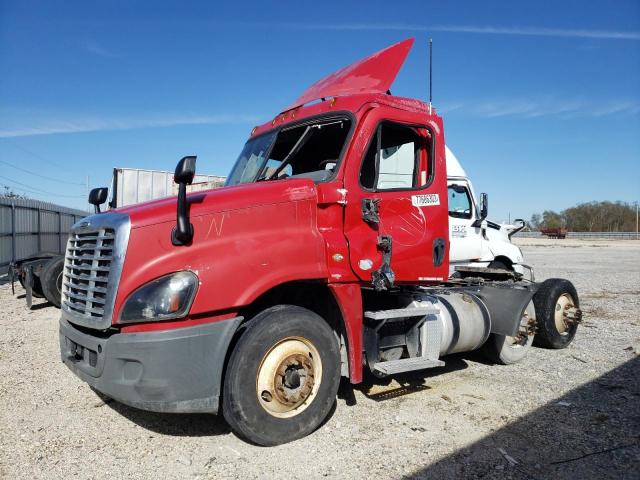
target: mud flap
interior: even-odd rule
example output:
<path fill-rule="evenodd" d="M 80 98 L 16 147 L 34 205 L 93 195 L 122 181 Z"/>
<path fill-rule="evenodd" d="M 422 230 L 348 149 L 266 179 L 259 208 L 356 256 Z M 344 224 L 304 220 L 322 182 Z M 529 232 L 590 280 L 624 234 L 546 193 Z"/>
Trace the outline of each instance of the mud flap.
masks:
<path fill-rule="evenodd" d="M 503 285 L 484 285 L 473 289 L 475 294 L 485 303 L 489 311 L 491 319 L 491 333 L 509 336 L 517 336 L 522 318 L 522 313 L 533 297 L 540 285 L 536 284 L 518 285 L 508 284 Z"/>
<path fill-rule="evenodd" d="M 25 270 L 25 277 L 24 281 L 26 292 L 26 300 L 27 306 L 30 310 L 32 308 L 33 286 L 33 273 L 31 267 L 27 266 Z"/>

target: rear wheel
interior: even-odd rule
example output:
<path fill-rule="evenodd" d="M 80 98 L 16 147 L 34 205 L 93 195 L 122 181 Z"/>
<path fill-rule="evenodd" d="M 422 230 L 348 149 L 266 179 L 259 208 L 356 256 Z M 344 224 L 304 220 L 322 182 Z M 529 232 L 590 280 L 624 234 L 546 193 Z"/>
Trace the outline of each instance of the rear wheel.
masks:
<path fill-rule="evenodd" d="M 538 327 L 536 339 L 536 345 L 548 348 L 559 349 L 567 347 L 572 341 L 576 333 L 582 314 L 579 308 L 579 300 L 577 292 L 572 283 L 564 279 L 548 279 L 543 282 L 540 288 L 533 297 L 535 307 Z"/>
<path fill-rule="evenodd" d="M 508 365 L 518 362 L 524 358 L 533 344 L 535 334 L 534 327 L 536 319 L 534 305 L 531 301 L 522 314 L 519 331 L 517 336 L 508 336 L 496 334 L 492 334 L 483 348 L 488 358 L 497 363 Z"/>
<path fill-rule="evenodd" d="M 337 339 L 333 331 L 320 316 L 304 308 L 286 305 L 273 307 L 262 312 L 253 319 L 238 341 L 231 356 L 225 376 L 223 396 L 223 415 L 235 432 L 250 441 L 260 445 L 269 446 L 286 443 L 310 434 L 324 421 L 335 401 L 340 379 L 340 357 Z"/>
<path fill-rule="evenodd" d="M 46 299 L 55 306 L 59 308 L 61 303 L 62 276 L 64 261 L 64 257 L 55 257 L 48 262 L 44 267 L 40 275 L 40 280 L 42 287 L 42 291 Z"/>

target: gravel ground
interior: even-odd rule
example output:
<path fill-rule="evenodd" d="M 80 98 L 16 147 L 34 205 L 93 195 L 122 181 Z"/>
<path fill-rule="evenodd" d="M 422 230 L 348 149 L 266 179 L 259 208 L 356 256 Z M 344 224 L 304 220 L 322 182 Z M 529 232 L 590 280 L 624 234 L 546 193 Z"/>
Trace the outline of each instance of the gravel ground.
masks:
<path fill-rule="evenodd" d="M 640 241 L 518 240 L 528 261 L 536 267 L 537 279 L 562 276 L 576 283 L 586 318 L 570 348 L 556 351 L 535 348 L 520 364 L 505 367 L 486 363 L 477 353 L 448 357 L 444 368 L 384 381 L 370 381 L 354 389 L 343 383 L 334 413 L 323 427 L 305 439 L 280 447 L 264 448 L 249 445 L 233 435 L 221 418 L 204 415 L 171 415 L 142 412 L 99 397 L 65 368 L 59 360 L 57 328 L 58 311 L 42 302 L 28 312 L 21 291 L 12 297 L 9 285 L 0 285 L 0 475 L 4 478 L 293 478 L 499 478 L 522 479 L 565 478 L 639 478 L 640 466 Z"/>

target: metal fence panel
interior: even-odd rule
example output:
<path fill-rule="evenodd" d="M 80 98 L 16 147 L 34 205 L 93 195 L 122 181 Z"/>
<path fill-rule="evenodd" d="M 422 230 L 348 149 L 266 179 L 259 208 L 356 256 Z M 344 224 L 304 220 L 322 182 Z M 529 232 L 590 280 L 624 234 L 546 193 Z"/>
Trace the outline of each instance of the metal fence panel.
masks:
<path fill-rule="evenodd" d="M 0 274 L 4 273 L 11 261 L 19 260 L 41 252 L 52 252 L 63 253 L 65 248 L 69 229 L 76 222 L 88 214 L 80 210 L 72 209 L 58 205 L 34 200 L 0 197 Z"/>
<path fill-rule="evenodd" d="M 12 232 L 12 222 L 11 217 L 12 215 L 11 208 L 6 208 L 2 205 L 0 205 L 0 235 L 9 234 L 9 236 Z"/>
<path fill-rule="evenodd" d="M 38 210 L 33 209 L 29 208 L 16 208 L 15 226 L 14 227 L 15 232 L 19 234 L 35 232 L 38 232 Z"/>
<path fill-rule="evenodd" d="M 39 211 L 40 219 L 40 232 L 47 233 L 58 233 L 60 229 L 60 216 L 59 212 L 45 211 Z"/>
<path fill-rule="evenodd" d="M 640 239 L 640 234 L 637 232 L 568 232 L 566 238 L 583 239 Z M 514 237 L 533 238 L 549 238 L 537 231 L 532 231 L 530 232 L 518 232 Z"/>
<path fill-rule="evenodd" d="M 52 234 L 50 233 L 43 233 L 40 237 L 40 250 L 46 252 L 61 252 L 60 245 L 60 235 L 57 233 Z"/>

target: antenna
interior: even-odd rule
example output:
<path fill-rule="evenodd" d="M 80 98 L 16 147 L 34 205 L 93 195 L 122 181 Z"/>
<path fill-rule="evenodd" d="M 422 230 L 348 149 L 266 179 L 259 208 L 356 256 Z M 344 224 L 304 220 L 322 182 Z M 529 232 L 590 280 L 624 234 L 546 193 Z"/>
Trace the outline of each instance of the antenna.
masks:
<path fill-rule="evenodd" d="M 432 49 L 433 41 L 431 37 L 429 40 L 429 114 L 433 113 L 432 112 Z"/>

